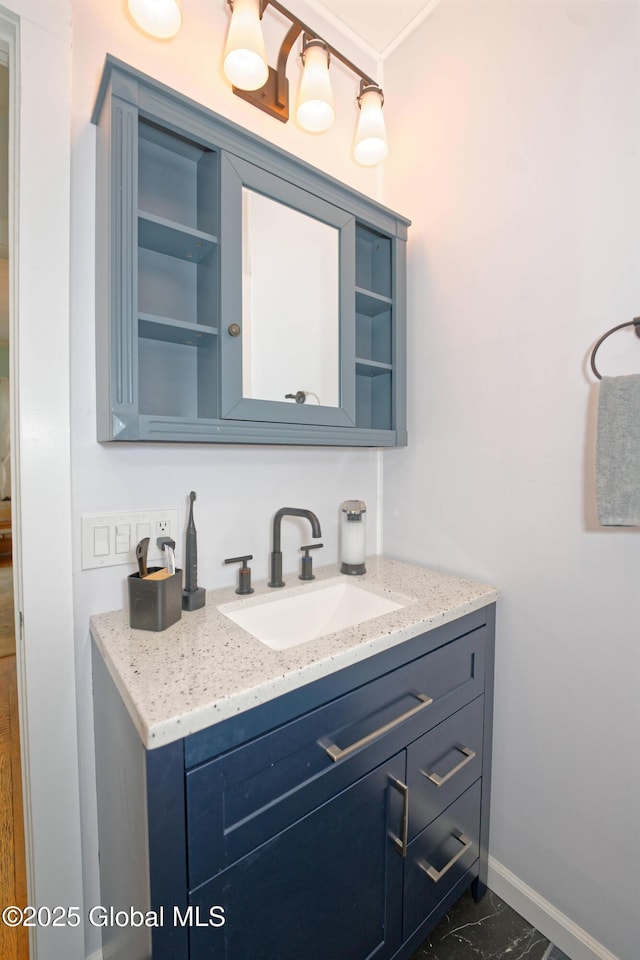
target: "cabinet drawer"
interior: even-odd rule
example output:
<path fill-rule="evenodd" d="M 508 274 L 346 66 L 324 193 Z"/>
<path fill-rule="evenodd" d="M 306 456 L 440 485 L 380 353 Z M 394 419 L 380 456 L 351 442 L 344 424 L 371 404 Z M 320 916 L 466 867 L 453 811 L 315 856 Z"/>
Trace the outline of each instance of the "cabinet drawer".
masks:
<path fill-rule="evenodd" d="M 484 696 L 481 696 L 452 715 L 409 746 L 407 757 L 407 781 L 409 788 L 409 840 L 415 836 L 447 807 L 479 777 L 482 771 L 483 726 Z"/>
<path fill-rule="evenodd" d="M 189 885 L 192 889 L 318 806 L 462 706 L 482 693 L 484 682 L 484 657 L 487 628 L 483 626 L 293 721 L 187 773 L 186 779 Z"/>
<path fill-rule="evenodd" d="M 416 929 L 455 885 L 479 857 L 479 845 L 481 782 L 477 781 L 410 843 L 405 864 L 405 893 L 403 927 L 404 940 Z"/>

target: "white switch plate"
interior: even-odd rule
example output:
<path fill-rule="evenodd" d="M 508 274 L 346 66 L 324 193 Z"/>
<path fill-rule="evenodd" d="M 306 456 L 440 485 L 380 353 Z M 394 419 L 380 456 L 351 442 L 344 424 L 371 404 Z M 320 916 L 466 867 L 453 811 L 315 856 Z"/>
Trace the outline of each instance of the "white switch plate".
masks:
<path fill-rule="evenodd" d="M 160 565 L 161 555 L 156 544 L 157 536 L 162 535 L 171 537 L 176 543 L 178 553 L 178 509 L 164 509 L 121 513 L 97 514 L 83 514 L 81 518 L 82 532 L 82 569 L 88 569 L 123 564 L 131 565 L 133 573 L 137 567 L 135 551 L 138 542 L 145 536 L 149 536 L 148 565 Z M 104 553 L 105 532 L 108 543 L 108 552 Z M 126 542 L 128 526 L 128 550 Z"/>

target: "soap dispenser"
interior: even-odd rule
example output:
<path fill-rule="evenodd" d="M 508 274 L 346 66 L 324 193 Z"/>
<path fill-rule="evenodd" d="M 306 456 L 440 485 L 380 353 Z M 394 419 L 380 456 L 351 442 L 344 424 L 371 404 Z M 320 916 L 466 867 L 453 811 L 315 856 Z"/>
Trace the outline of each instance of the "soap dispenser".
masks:
<path fill-rule="evenodd" d="M 365 561 L 366 549 L 366 529 L 365 522 L 366 504 L 360 500 L 346 500 L 341 505 L 341 573 L 349 575 L 360 575 L 366 573 Z"/>

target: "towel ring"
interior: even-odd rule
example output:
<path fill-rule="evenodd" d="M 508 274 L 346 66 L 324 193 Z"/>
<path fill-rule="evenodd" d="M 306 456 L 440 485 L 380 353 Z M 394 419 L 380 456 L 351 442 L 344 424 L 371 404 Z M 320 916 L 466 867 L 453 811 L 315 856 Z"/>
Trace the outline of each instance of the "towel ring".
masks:
<path fill-rule="evenodd" d="M 603 378 L 597 369 L 595 363 L 595 358 L 597 351 L 606 338 L 615 332 L 623 328 L 630 326 L 634 326 L 636 335 L 640 338 L 640 317 L 637 317 L 632 320 L 615 326 L 605 333 L 597 342 L 592 351 L 590 361 L 591 368 L 595 376 L 600 380 Z"/>

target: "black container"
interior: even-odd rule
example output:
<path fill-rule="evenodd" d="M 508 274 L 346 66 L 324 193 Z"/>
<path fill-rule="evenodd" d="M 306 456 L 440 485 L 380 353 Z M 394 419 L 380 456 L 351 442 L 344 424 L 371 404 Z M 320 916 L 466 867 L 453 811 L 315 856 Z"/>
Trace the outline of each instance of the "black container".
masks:
<path fill-rule="evenodd" d="M 160 580 L 141 579 L 137 572 L 128 576 L 130 627 L 152 631 L 162 631 L 178 621 L 181 617 L 182 609 L 182 571 L 178 569 L 173 575 Z M 150 574 L 164 568 L 157 567 L 147 570 Z"/>

